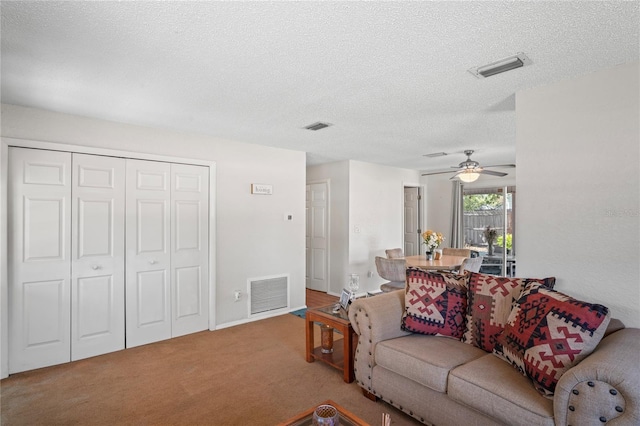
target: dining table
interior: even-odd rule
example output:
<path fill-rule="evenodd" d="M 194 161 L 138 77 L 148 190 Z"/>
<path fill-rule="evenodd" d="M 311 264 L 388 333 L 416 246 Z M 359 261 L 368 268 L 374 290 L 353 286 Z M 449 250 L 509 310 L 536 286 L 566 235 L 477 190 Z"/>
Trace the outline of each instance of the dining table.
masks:
<path fill-rule="evenodd" d="M 407 267 L 412 267 L 427 270 L 457 270 L 466 258 L 465 256 L 443 255 L 439 259 L 427 260 L 426 255 L 405 256 L 405 258 Z"/>

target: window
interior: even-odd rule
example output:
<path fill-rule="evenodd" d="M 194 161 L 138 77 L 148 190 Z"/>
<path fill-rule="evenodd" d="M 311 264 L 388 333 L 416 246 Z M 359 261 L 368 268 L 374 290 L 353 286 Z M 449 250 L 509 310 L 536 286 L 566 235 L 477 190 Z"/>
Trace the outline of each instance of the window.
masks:
<path fill-rule="evenodd" d="M 499 275 L 515 275 L 516 240 L 515 229 L 515 193 L 515 187 L 500 187 L 502 188 L 463 189 L 463 234 L 464 246 L 477 252 L 484 257 L 481 272 Z M 491 241 L 491 235 L 495 235 L 495 239 Z M 491 234 L 486 231 L 489 227 Z M 506 198 L 504 194 L 506 189 Z"/>

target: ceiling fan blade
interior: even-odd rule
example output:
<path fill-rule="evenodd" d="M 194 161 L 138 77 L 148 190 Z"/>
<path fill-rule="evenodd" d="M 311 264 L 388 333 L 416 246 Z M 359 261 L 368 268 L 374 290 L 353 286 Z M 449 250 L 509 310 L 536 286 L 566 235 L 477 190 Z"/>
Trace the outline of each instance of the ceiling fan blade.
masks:
<path fill-rule="evenodd" d="M 501 177 L 508 175 L 508 173 L 499 172 L 490 170 L 489 170 L 484 169 L 476 171 L 479 173 L 489 175 Z"/>
<path fill-rule="evenodd" d="M 504 164 L 500 165 L 493 165 L 483 166 L 483 167 L 504 168 L 514 168 L 517 166 L 514 164 Z"/>
<path fill-rule="evenodd" d="M 422 174 L 422 176 L 439 175 L 439 174 L 456 173 L 451 179 L 455 179 L 460 173 L 473 171 L 473 172 L 501 177 L 506 176 L 508 173 L 499 172 L 486 169 L 490 167 L 497 168 L 515 168 L 516 164 L 507 164 L 484 166 L 481 167 L 479 163 L 471 159 L 471 155 L 473 154 L 474 150 L 467 150 L 464 152 L 468 159 L 457 166 L 451 166 L 451 168 L 456 170 L 446 171 L 441 171 L 429 172 Z"/>
<path fill-rule="evenodd" d="M 451 171 L 444 171 L 432 172 L 424 173 L 420 176 L 426 176 L 442 174 L 455 173 L 457 173 L 457 171 L 453 170 Z"/>

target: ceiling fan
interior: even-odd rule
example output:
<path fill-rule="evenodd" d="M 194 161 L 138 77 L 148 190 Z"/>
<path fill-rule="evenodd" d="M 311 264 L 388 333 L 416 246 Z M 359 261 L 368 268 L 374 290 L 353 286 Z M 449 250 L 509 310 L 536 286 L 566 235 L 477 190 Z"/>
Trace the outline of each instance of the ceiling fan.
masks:
<path fill-rule="evenodd" d="M 482 174 L 503 177 L 507 175 L 507 173 L 490 170 L 485 169 L 488 167 L 515 167 L 515 164 L 510 164 L 496 165 L 481 167 L 479 163 L 471 159 L 471 155 L 473 154 L 474 150 L 465 150 L 464 153 L 468 158 L 457 166 L 451 166 L 459 170 L 455 171 L 445 171 L 424 173 L 422 176 L 426 176 L 449 173 L 456 173 L 451 179 L 457 178 L 464 182 L 472 182 L 478 179 L 479 175 Z"/>

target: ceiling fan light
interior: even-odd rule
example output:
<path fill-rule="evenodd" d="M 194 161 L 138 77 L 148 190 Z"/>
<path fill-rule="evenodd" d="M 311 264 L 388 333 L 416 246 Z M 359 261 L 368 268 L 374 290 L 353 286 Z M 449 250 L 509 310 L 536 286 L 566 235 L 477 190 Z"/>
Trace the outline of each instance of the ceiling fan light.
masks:
<path fill-rule="evenodd" d="M 477 173 L 471 170 L 467 170 L 469 171 L 464 171 L 457 176 L 462 182 L 469 183 L 476 181 L 479 177 L 479 173 Z"/>

